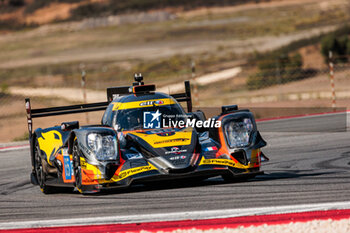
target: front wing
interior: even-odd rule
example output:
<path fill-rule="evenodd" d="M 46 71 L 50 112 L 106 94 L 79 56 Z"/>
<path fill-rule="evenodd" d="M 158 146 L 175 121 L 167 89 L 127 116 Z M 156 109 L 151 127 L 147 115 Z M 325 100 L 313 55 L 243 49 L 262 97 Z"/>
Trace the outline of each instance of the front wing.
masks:
<path fill-rule="evenodd" d="M 200 177 L 204 179 L 207 178 L 222 175 L 233 175 L 238 177 L 262 174 L 263 172 L 259 171 L 260 163 L 250 163 L 245 166 L 229 159 L 213 158 L 207 159 L 202 157 L 195 166 L 189 167 L 185 169 L 177 170 L 165 170 L 156 166 L 144 159 L 127 161 L 122 165 L 119 168 L 115 173 L 111 179 L 105 179 L 103 173 L 99 167 L 89 164 L 81 157 L 82 181 L 82 186 L 81 192 L 96 192 L 102 190 L 128 187 L 132 184 L 166 180 L 173 180 L 186 179 Z M 134 166 L 139 163 L 142 166 Z"/>

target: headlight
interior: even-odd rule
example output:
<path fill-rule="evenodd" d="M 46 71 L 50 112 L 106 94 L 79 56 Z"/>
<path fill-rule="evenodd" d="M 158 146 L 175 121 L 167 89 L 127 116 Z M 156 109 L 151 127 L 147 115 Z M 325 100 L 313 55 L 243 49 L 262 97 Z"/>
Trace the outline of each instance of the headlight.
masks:
<path fill-rule="evenodd" d="M 117 158 L 117 141 L 115 137 L 111 135 L 102 135 L 94 133 L 90 133 L 87 138 L 87 142 L 88 146 L 94 154 L 95 155 L 97 160 L 103 160 L 101 161 L 110 160 L 116 160 Z"/>
<path fill-rule="evenodd" d="M 244 118 L 242 119 L 237 120 L 233 121 L 230 121 L 224 125 L 224 128 L 226 136 L 228 143 L 231 148 L 238 147 L 244 147 L 249 145 L 250 141 L 250 135 L 254 128 L 254 126 L 250 118 Z"/>

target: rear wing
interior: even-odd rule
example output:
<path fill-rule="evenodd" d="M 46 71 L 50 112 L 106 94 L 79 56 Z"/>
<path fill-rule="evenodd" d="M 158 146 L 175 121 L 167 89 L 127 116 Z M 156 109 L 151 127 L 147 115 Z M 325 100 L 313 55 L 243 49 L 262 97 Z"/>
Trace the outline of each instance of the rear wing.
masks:
<path fill-rule="evenodd" d="M 65 106 L 45 108 L 36 109 L 32 109 L 30 99 L 28 98 L 25 99 L 25 104 L 27 116 L 27 122 L 28 126 L 29 138 L 31 138 L 33 133 L 33 118 L 37 118 L 53 116 L 69 114 L 84 113 L 84 112 L 103 111 L 107 108 L 110 102 L 117 96 L 130 94 L 136 91 L 138 93 L 144 93 L 147 86 L 154 91 L 152 85 L 139 85 L 141 86 L 127 87 L 113 87 L 107 89 L 107 102 L 102 102 L 83 104 Z M 192 104 L 190 82 L 188 81 L 184 81 L 185 88 L 185 92 L 171 95 L 174 98 L 179 102 L 187 102 L 187 111 L 192 113 Z"/>
<path fill-rule="evenodd" d="M 38 118 L 51 116 L 80 113 L 96 111 L 102 111 L 106 109 L 109 104 L 109 102 L 101 102 L 85 104 L 73 105 L 47 108 L 33 109 L 32 110 L 30 100 L 31 99 L 27 98 L 25 100 L 25 104 L 27 116 L 28 129 L 29 133 L 29 137 L 31 138 L 33 130 L 33 126 L 32 128 L 33 122 L 32 118 Z"/>
<path fill-rule="evenodd" d="M 192 103 L 191 92 L 190 81 L 184 81 L 185 88 L 185 92 L 184 93 L 174 94 L 170 95 L 174 98 L 179 102 L 186 102 L 187 104 L 187 112 L 192 112 Z"/>

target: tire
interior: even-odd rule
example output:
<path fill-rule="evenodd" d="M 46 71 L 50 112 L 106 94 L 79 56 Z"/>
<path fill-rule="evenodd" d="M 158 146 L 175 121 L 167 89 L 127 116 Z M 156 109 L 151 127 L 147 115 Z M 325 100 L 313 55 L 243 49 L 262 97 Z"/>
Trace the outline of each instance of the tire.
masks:
<path fill-rule="evenodd" d="M 36 178 L 41 190 L 44 194 L 48 194 L 56 192 L 56 189 L 53 187 L 46 185 L 46 175 L 43 168 L 43 160 L 40 155 L 40 148 L 37 139 L 35 139 L 34 158 L 34 166 Z"/>
<path fill-rule="evenodd" d="M 73 168 L 75 179 L 75 186 L 80 193 L 82 193 L 82 181 L 81 172 L 80 157 L 80 153 L 81 155 L 78 145 L 77 141 L 75 138 L 73 145 L 72 156 L 73 154 Z"/>
<path fill-rule="evenodd" d="M 31 184 L 35 185 L 39 185 L 35 172 L 31 172 L 30 176 Z"/>

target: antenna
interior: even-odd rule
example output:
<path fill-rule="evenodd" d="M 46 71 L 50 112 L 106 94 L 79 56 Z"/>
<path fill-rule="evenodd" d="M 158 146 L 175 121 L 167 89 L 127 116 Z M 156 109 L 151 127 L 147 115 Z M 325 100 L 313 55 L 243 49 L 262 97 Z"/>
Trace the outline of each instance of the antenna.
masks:
<path fill-rule="evenodd" d="M 143 77 L 141 73 L 135 73 L 134 76 L 135 83 L 134 81 L 133 86 L 144 85 L 144 82 L 141 81 L 143 81 Z"/>

